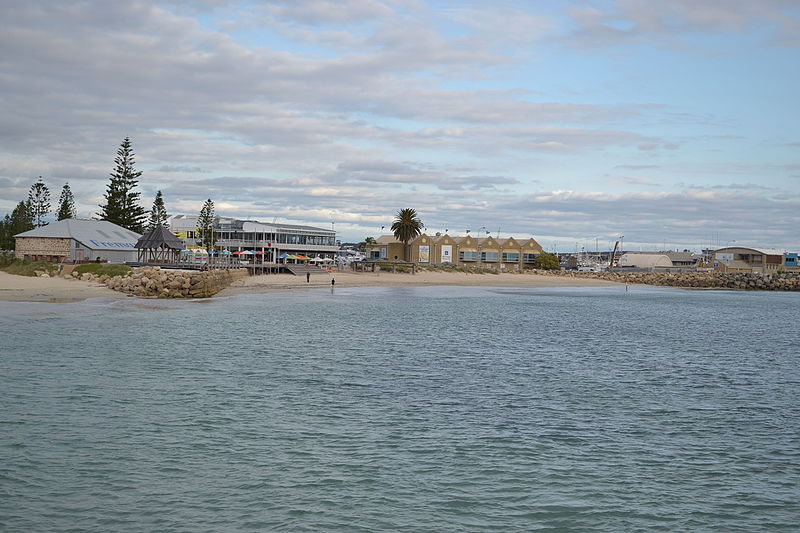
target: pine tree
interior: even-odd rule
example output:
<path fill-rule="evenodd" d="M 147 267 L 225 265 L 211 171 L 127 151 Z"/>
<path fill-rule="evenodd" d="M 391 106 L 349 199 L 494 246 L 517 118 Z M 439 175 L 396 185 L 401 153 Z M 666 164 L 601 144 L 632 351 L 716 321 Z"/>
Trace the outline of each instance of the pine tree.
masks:
<path fill-rule="evenodd" d="M 206 248 L 209 253 L 210 253 L 214 246 L 216 241 L 213 229 L 214 213 L 214 204 L 212 200 L 208 199 L 201 210 L 197 223 L 198 245 Z"/>
<path fill-rule="evenodd" d="M 32 210 L 29 202 L 19 202 L 13 211 L 9 219 L 8 232 L 10 240 L 11 249 L 15 249 L 15 242 L 12 238 L 16 235 L 30 230 L 34 228 L 33 219 L 31 213 Z"/>
<path fill-rule="evenodd" d="M 51 207 L 50 200 L 50 194 L 49 190 L 44 183 L 40 175 L 38 181 L 32 185 L 29 192 L 28 201 L 30 207 L 31 217 L 37 228 L 47 224 L 43 220 L 50 211 Z"/>
<path fill-rule="evenodd" d="M 158 225 L 162 225 L 168 228 L 168 222 L 169 216 L 167 213 L 164 202 L 162 192 L 159 190 L 156 195 L 147 225 L 147 229 L 151 229 Z"/>
<path fill-rule="evenodd" d="M 139 204 L 140 193 L 133 191 L 137 184 L 142 172 L 134 169 L 135 161 L 130 139 L 126 136 L 118 150 L 115 160 L 116 167 L 110 175 L 110 179 L 105 196 L 106 204 L 99 206 L 101 210 L 98 214 L 101 220 L 106 220 L 138 233 L 143 233 L 146 211 Z"/>
<path fill-rule="evenodd" d="M 67 181 L 64 185 L 62 189 L 59 201 L 59 207 L 57 215 L 57 220 L 61 220 L 75 218 L 77 214 L 75 206 L 73 194 Z"/>
<path fill-rule="evenodd" d="M 13 238 L 13 234 L 11 232 L 11 228 L 12 224 L 10 215 L 6 214 L 4 218 L 0 223 L 0 251 L 5 250 L 10 250 L 14 249 L 15 242 Z"/>

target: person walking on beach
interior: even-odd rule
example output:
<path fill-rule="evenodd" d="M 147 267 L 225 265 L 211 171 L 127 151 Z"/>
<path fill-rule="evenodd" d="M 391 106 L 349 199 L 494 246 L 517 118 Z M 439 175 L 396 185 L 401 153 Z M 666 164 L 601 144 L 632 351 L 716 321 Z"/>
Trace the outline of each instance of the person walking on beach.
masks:
<path fill-rule="evenodd" d="M 307 283 L 310 283 L 310 272 L 307 272 L 306 275 L 307 279 Z"/>

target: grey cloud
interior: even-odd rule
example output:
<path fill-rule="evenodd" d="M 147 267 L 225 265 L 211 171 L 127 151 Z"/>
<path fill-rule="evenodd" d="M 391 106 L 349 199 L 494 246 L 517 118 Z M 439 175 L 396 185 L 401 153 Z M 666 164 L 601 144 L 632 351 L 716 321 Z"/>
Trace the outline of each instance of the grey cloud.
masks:
<path fill-rule="evenodd" d="M 155 170 L 159 172 L 170 173 L 199 173 L 208 172 L 199 167 L 189 166 L 175 165 L 163 165 Z"/>
<path fill-rule="evenodd" d="M 710 0 L 700 3 L 690 0 L 675 0 L 667 2 L 653 2 L 646 0 L 614 0 L 603 10 L 593 7 L 572 7 L 567 11 L 577 27 L 568 37 L 569 43 L 587 46 L 599 46 L 643 39 L 661 39 L 661 44 L 673 46 L 683 36 L 693 32 L 742 32 L 759 24 L 778 30 L 768 42 L 779 45 L 797 46 L 800 42 L 792 30 L 798 27 L 799 20 L 794 9 L 796 5 L 789 1 L 779 0 L 767 0 L 755 3 L 747 0 Z M 685 46 L 689 41 L 680 41 Z"/>
<path fill-rule="evenodd" d="M 268 12 L 278 17 L 306 24 L 336 24 L 360 22 L 390 15 L 394 12 L 386 3 L 375 0 L 318 0 L 307 2 L 301 2 L 286 0 L 273 0 L 268 2 L 265 8 Z"/>

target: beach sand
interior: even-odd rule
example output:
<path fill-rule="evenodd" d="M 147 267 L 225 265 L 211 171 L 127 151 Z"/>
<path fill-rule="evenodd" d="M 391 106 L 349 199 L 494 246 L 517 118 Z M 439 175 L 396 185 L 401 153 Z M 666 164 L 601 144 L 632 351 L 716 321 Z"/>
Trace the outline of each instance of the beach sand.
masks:
<path fill-rule="evenodd" d="M 98 284 L 74 279 L 33 277 L 13 275 L 0 271 L 0 301 L 13 301 L 70 302 L 99 297 L 110 298 L 125 298 L 126 295 Z"/>
<path fill-rule="evenodd" d="M 528 273 L 517 274 L 513 273 L 491 274 L 469 274 L 457 272 L 437 272 L 423 271 L 413 275 L 405 273 L 357 273 L 346 271 L 330 273 L 320 270 L 320 273 L 313 273 L 308 283 L 305 276 L 277 275 L 253 276 L 235 282 L 229 287 L 220 292 L 217 296 L 229 296 L 240 294 L 263 293 L 313 288 L 331 287 L 331 280 L 336 279 L 335 288 L 356 287 L 394 287 L 417 286 L 476 286 L 499 287 L 578 287 L 619 285 L 617 283 L 601 280 L 537 275 Z"/>
<path fill-rule="evenodd" d="M 285 274 L 253 276 L 240 280 L 216 295 L 221 297 L 242 294 L 265 293 L 327 287 L 331 287 L 331 280 L 335 278 L 336 288 L 357 287 L 451 286 L 526 287 L 578 287 L 615 285 L 615 283 L 601 280 L 547 276 L 526 273 L 520 274 L 507 273 L 499 274 L 474 274 L 420 271 L 416 275 L 397 273 L 357 273 L 346 271 L 330 273 L 321 270 L 311 275 L 310 283 L 306 283 L 306 277 Z M 99 297 L 110 298 L 127 298 L 125 294 L 109 289 L 97 283 L 72 279 L 31 277 L 12 275 L 0 271 L 0 301 L 70 302 Z"/>

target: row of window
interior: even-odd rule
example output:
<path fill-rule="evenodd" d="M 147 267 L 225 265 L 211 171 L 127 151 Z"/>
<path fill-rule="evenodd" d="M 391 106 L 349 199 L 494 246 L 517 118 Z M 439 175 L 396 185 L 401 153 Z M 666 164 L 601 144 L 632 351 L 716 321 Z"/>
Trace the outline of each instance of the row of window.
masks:
<path fill-rule="evenodd" d="M 497 252 L 459 251 L 459 261 L 469 262 L 470 261 L 493 262 L 497 262 L 501 255 Z M 519 262 L 520 257 L 520 253 L 516 252 L 502 252 L 502 262 L 513 263 Z M 538 254 L 529 253 L 525 253 L 521 255 L 524 263 L 534 263 Z"/>
<path fill-rule="evenodd" d="M 216 236 L 218 240 L 232 240 L 246 243 L 269 242 L 281 244 L 311 245 L 335 246 L 335 237 L 331 236 L 298 235 L 294 234 L 279 234 L 269 233 L 247 233 L 246 232 L 216 232 Z M 195 230 L 188 230 L 186 233 L 186 239 L 195 239 L 200 237 Z"/>

